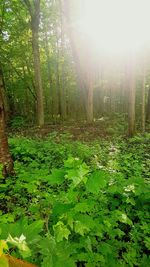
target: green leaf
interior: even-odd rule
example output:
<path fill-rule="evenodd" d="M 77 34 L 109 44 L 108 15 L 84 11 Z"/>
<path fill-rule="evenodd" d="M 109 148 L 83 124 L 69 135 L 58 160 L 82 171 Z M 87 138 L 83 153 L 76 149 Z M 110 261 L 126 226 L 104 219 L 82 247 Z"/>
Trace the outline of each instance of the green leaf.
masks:
<path fill-rule="evenodd" d="M 119 221 L 126 224 L 132 225 L 133 224 L 131 220 L 130 220 L 126 214 L 118 210 L 114 212 L 116 214 L 118 221 Z"/>
<path fill-rule="evenodd" d="M 53 228 L 56 240 L 58 242 L 62 241 L 64 238 L 68 240 L 68 237 L 71 233 L 68 229 L 63 223 L 64 222 L 59 221 L 56 225 L 53 226 Z"/>
<path fill-rule="evenodd" d="M 63 183 L 65 179 L 64 177 L 65 175 L 65 171 L 60 169 L 52 169 L 51 174 L 52 175 L 48 175 L 46 176 L 46 180 L 47 180 L 49 184 L 54 185 L 54 184 L 58 184 L 58 185 Z"/>
<path fill-rule="evenodd" d="M 88 232 L 90 229 L 85 225 L 79 221 L 75 221 L 74 225 L 74 229 L 76 233 L 78 233 L 83 236 L 84 236 L 84 234 Z"/>
<path fill-rule="evenodd" d="M 100 252 L 105 256 L 107 256 L 107 254 L 112 254 L 113 249 L 111 245 L 110 245 L 105 242 L 101 242 L 100 248 Z"/>
<path fill-rule="evenodd" d="M 83 164 L 80 164 L 77 166 L 73 168 L 69 168 L 66 172 L 66 176 L 68 179 L 73 181 L 73 185 L 76 186 L 82 182 L 82 180 L 85 184 L 87 180 L 86 174 L 87 175 L 89 172 L 89 168 L 85 163 L 81 163 Z"/>
<path fill-rule="evenodd" d="M 42 261 L 41 267 L 55 267 L 54 263 L 53 262 L 53 258 L 51 254 L 49 254 L 49 255 L 43 258 L 43 263 Z"/>
<path fill-rule="evenodd" d="M 70 211 L 73 206 L 73 204 L 70 204 L 58 202 L 54 205 L 53 209 L 53 213 L 52 214 L 54 217 L 59 216 L 69 211 Z"/>
<path fill-rule="evenodd" d="M 54 267 L 63 267 L 61 266 L 70 267 L 76 267 L 76 265 L 72 259 L 70 258 L 66 258 L 68 259 L 62 258 L 64 259 L 58 259 L 55 263 Z"/>
<path fill-rule="evenodd" d="M 53 254 L 55 252 L 56 242 L 54 238 L 55 237 L 53 237 L 49 235 L 46 237 L 41 239 L 40 242 L 40 246 L 42 254 L 47 256 L 48 255 Z"/>
<path fill-rule="evenodd" d="M 26 240 L 26 237 L 22 234 L 18 239 L 17 237 L 13 238 L 9 233 L 8 239 L 7 237 L 7 242 L 18 248 L 20 253 L 24 258 L 29 257 L 31 256 L 31 252 L 25 240 Z"/>
<path fill-rule="evenodd" d="M 107 173 L 101 170 L 102 171 L 96 171 L 92 174 L 91 175 L 88 180 L 86 184 L 86 187 L 89 192 L 96 194 L 98 194 L 100 189 L 102 189 L 106 186 L 108 177 Z"/>
<path fill-rule="evenodd" d="M 69 157 L 68 159 L 64 161 L 64 165 L 66 169 L 67 168 L 73 169 L 77 167 L 81 164 L 82 164 L 82 161 L 78 158 Z"/>
<path fill-rule="evenodd" d="M 26 225 L 25 230 L 23 233 L 25 234 L 27 241 L 30 245 L 31 242 L 31 244 L 36 242 L 38 240 L 39 234 L 39 233 L 43 231 L 43 229 L 44 221 L 40 220 L 38 220 L 28 225 Z"/>
<path fill-rule="evenodd" d="M 45 238 L 40 241 L 41 252 L 43 256 L 43 261 L 41 266 L 44 267 L 63 267 L 61 266 L 70 267 L 74 267 L 76 266 L 74 262 L 70 257 L 70 245 L 68 248 L 68 242 L 67 245 L 63 242 L 56 243 L 56 242 L 55 238 L 49 235 Z"/>
<path fill-rule="evenodd" d="M 145 237 L 145 240 L 144 241 L 145 245 L 149 251 L 150 249 L 150 237 Z"/>

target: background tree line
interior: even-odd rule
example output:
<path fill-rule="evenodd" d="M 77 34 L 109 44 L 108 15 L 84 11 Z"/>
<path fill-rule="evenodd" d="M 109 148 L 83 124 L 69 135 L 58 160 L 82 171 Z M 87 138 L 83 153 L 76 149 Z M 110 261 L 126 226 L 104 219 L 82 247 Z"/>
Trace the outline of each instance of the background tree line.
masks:
<path fill-rule="evenodd" d="M 19 117 L 23 118 L 26 123 L 31 124 L 36 123 L 41 126 L 45 124 L 85 120 L 89 123 L 106 116 L 110 118 L 116 113 L 123 114 L 125 121 L 128 117 L 130 135 L 134 134 L 135 128 L 135 121 L 142 131 L 145 131 L 145 122 L 150 120 L 150 98 L 149 79 L 150 53 L 149 48 L 145 48 L 145 54 L 135 55 L 123 60 L 121 58 L 116 60 L 108 56 L 102 54 L 97 57 L 96 53 L 91 47 L 91 41 L 88 37 L 81 34 L 76 21 L 80 19 L 82 7 L 78 4 L 83 1 L 65 0 L 24 0 L 20 1 L 10 0 L 1 0 L 0 43 L 1 48 L 0 61 L 4 86 L 3 95 L 6 117 L 8 122 Z"/>

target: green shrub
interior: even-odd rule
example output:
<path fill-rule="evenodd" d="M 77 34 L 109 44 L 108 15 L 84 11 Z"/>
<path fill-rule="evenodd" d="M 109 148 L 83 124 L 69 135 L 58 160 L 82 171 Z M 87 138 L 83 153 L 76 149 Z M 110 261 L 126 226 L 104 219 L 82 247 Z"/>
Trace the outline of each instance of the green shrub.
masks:
<path fill-rule="evenodd" d="M 147 160 L 150 146 L 148 141 L 150 137 L 138 137 L 125 141 L 120 139 L 117 143 L 103 140 L 90 143 L 73 142 L 64 136 L 58 140 L 57 135 L 51 136 L 44 140 L 35 140 L 23 138 L 14 138 L 10 140 L 10 146 L 15 163 L 16 177 L 6 180 L 4 185 L 1 181 L 0 188 L 1 196 L 0 207 L 1 213 L 0 228 L 1 235 L 0 239 L 6 239 L 10 233 L 13 238 L 24 235 L 31 254 L 28 254 L 27 260 L 43 267 L 82 266 L 98 266 L 102 267 L 115 266 L 148 267 L 150 263 L 149 255 L 150 243 L 149 235 L 150 231 L 149 218 L 149 192 L 150 186 L 147 173 L 149 172 Z M 10 253 L 16 257 L 23 257 L 18 250 L 9 247 Z"/>

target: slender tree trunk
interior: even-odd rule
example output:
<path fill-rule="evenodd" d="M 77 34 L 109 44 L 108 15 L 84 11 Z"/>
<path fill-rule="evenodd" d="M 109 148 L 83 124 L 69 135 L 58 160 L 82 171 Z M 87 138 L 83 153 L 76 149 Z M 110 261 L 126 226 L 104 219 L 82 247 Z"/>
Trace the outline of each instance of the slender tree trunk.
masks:
<path fill-rule="evenodd" d="M 61 110 L 62 120 L 65 120 L 66 118 L 66 96 L 65 79 L 65 62 L 63 59 L 63 62 L 61 64 L 61 91 L 62 89 L 61 94 Z M 60 0 L 59 1 L 60 10 L 61 22 L 61 57 L 64 58 L 65 58 L 65 46 L 64 29 L 64 17 L 62 5 L 62 1 Z"/>
<path fill-rule="evenodd" d="M 84 94 L 83 99 L 85 100 L 86 99 L 87 101 L 85 105 L 87 122 L 90 123 L 93 121 L 93 73 L 93 69 L 91 52 L 90 48 L 83 38 L 80 38 L 83 36 L 78 36 L 72 27 L 71 28 L 72 23 L 70 11 L 71 9 L 71 4 L 69 0 L 64 0 L 64 4 L 65 12 L 68 28 L 68 32 L 71 46 L 74 60 L 75 61 L 76 69 L 78 80 L 79 85 L 82 90 L 82 95 L 84 91 Z M 87 60 L 87 54 L 88 56 L 88 63 Z M 77 40 L 79 41 L 77 43 L 76 39 Z M 87 93 L 87 98 L 86 96 Z"/>
<path fill-rule="evenodd" d="M 71 48 L 72 49 L 72 53 L 75 65 L 75 69 L 77 78 L 77 82 L 78 86 L 81 90 L 81 92 L 83 96 L 83 104 L 85 108 L 85 113 L 87 107 L 86 102 L 87 86 L 86 88 L 85 75 L 84 77 L 85 72 L 83 69 L 83 63 L 81 59 L 82 56 L 84 52 L 79 50 L 83 50 L 78 48 L 79 44 L 79 36 L 77 36 L 72 26 L 71 11 L 71 1 L 69 0 L 62 0 L 63 4 L 63 8 L 62 11 L 65 15 L 66 21 L 66 26 Z"/>
<path fill-rule="evenodd" d="M 43 126 L 44 124 L 44 108 L 43 91 L 41 74 L 40 61 L 39 42 L 39 34 L 40 14 L 40 0 L 34 0 L 32 1 L 28 0 L 24 0 L 24 2 L 28 10 L 31 17 L 31 22 L 32 40 L 33 60 L 34 68 L 35 84 L 37 99 L 36 103 L 37 117 L 37 123 L 39 126 Z"/>
<path fill-rule="evenodd" d="M 7 124 L 9 117 L 10 113 L 10 109 L 7 95 L 6 94 L 6 89 L 4 80 L 4 76 L 2 74 L 2 81 L 3 85 L 1 89 L 2 91 L 2 95 L 4 104 L 5 114 L 5 120 Z"/>
<path fill-rule="evenodd" d="M 10 175 L 12 175 L 14 174 L 13 163 L 9 150 L 8 141 L 5 128 L 5 115 L 4 104 L 2 91 L 4 90 L 3 76 L 1 68 L 0 69 L 0 165 L 2 165 L 2 173 L 4 178 L 5 178 Z"/>
<path fill-rule="evenodd" d="M 33 51 L 34 65 L 35 79 L 35 83 L 37 98 L 37 122 L 39 126 L 43 126 L 44 124 L 44 109 L 43 96 L 43 92 L 41 76 L 40 61 L 39 47 L 38 42 L 38 33 L 35 29 L 34 31 L 34 27 L 32 27 L 32 45 Z"/>
<path fill-rule="evenodd" d="M 46 26 L 45 35 L 45 47 L 46 57 L 47 63 L 48 79 L 49 88 L 50 98 L 50 103 L 51 109 L 50 107 L 51 113 L 52 118 L 53 116 L 53 112 L 54 108 L 53 105 L 53 95 L 52 84 L 51 71 L 50 58 L 49 47 L 48 43 L 47 28 Z"/>
<path fill-rule="evenodd" d="M 142 117 L 142 121 L 141 119 L 142 123 L 142 131 L 144 134 L 145 130 L 145 83 L 146 83 L 145 79 L 146 81 L 145 76 L 145 65 L 144 67 L 143 79 L 142 92 L 142 106 L 141 111 L 142 115 L 141 113 Z"/>
<path fill-rule="evenodd" d="M 150 121 L 150 89 L 149 87 L 148 96 L 147 108 L 146 115 L 146 119 L 149 123 Z"/>
<path fill-rule="evenodd" d="M 59 73 L 60 65 L 60 55 L 59 42 L 59 38 L 57 28 L 57 24 L 56 27 L 56 39 L 57 37 L 56 46 L 56 86 L 57 98 L 56 96 L 57 100 L 57 110 L 56 114 L 60 116 L 61 118 L 62 112 L 62 104 L 61 99 L 62 101 L 61 97 L 62 98 L 61 90 L 62 88 L 60 86 L 60 71 Z"/>
<path fill-rule="evenodd" d="M 88 82 L 87 89 L 88 87 L 87 94 L 87 123 L 92 123 L 93 121 L 93 79 L 92 74 L 93 73 L 89 72 Z"/>
<path fill-rule="evenodd" d="M 129 136 L 132 137 L 135 133 L 135 69 L 134 71 L 135 66 L 133 57 L 131 55 L 131 57 L 128 63 L 128 90 L 129 88 L 128 97 L 128 126 Z"/>

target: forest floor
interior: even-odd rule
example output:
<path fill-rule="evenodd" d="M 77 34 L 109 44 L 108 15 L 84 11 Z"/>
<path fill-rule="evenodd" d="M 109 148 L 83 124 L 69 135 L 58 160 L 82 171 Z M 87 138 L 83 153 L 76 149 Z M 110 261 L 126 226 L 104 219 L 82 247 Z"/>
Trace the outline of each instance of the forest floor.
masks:
<path fill-rule="evenodd" d="M 10 127 L 8 130 L 10 136 L 15 135 L 22 136 L 26 137 L 45 138 L 52 134 L 56 135 L 59 139 L 63 134 L 67 134 L 69 139 L 88 142 L 99 139 L 107 139 L 111 140 L 111 138 L 114 138 L 123 137 L 123 139 L 127 137 L 128 139 L 128 128 L 127 121 L 124 117 L 120 117 L 116 118 L 113 117 L 110 119 L 106 117 L 99 119 L 101 120 L 96 120 L 96 121 L 90 124 L 88 124 L 84 121 L 80 122 L 60 123 L 60 122 L 56 124 L 45 124 L 45 125 L 41 127 L 35 126 L 26 126 L 20 127 L 19 125 L 16 127 Z M 137 125 L 136 130 L 136 134 L 140 134 L 141 132 L 141 125 Z M 150 132 L 150 126 L 148 123 L 146 126 L 146 133 Z"/>
<path fill-rule="evenodd" d="M 101 138 L 109 138 L 117 134 L 118 135 L 126 135 L 127 131 L 124 127 L 120 129 L 120 128 L 111 121 L 110 123 L 101 121 L 102 122 L 95 122 L 91 124 L 80 123 L 62 124 L 51 125 L 49 124 L 45 125 L 42 127 L 35 126 L 19 128 L 17 129 L 9 129 L 9 133 L 12 135 L 13 134 L 21 136 L 31 137 L 35 137 L 44 138 L 48 136 L 53 133 L 57 133 L 57 136 L 61 136 L 63 134 L 68 134 L 68 138 L 73 140 L 90 141 Z"/>
<path fill-rule="evenodd" d="M 35 127 L 28 129 L 23 129 L 21 133 L 25 136 L 30 136 L 35 135 L 38 137 L 46 138 L 49 134 L 56 133 L 56 131 L 58 135 L 66 134 L 67 133 L 69 138 L 76 140 L 88 141 L 96 139 L 100 137 L 106 137 L 107 135 L 107 133 L 105 129 L 99 126 L 92 125 L 88 126 L 82 125 L 72 125 L 68 126 L 62 125 L 47 125 L 43 127 Z"/>
<path fill-rule="evenodd" d="M 15 176 L 5 180 L 5 184 L 0 178 L 0 239 L 8 243 L 8 251 L 13 257 L 26 260 L 40 267 L 78 267 L 94 267 L 98 266 L 107 267 L 134 266 L 146 267 L 150 266 L 149 250 L 150 246 L 149 239 L 149 193 L 150 185 L 149 181 L 150 173 L 150 134 L 137 135 L 132 138 L 125 138 L 124 126 L 114 123 L 105 125 L 101 122 L 88 126 L 79 124 L 62 126 L 63 125 L 48 125 L 42 128 L 34 127 L 15 128 L 10 132 L 9 145 L 11 154 L 14 162 Z"/>

